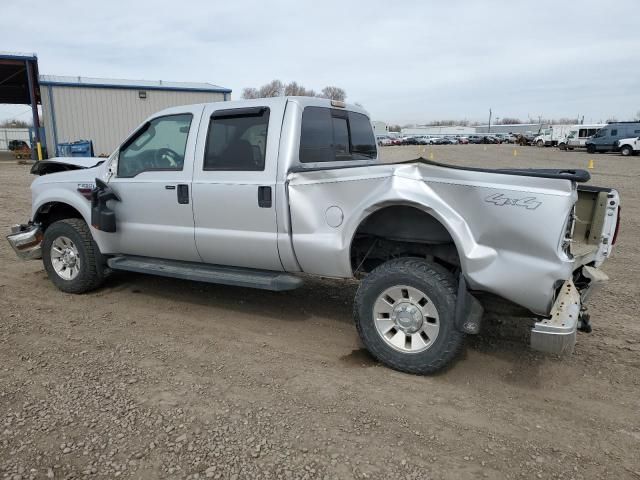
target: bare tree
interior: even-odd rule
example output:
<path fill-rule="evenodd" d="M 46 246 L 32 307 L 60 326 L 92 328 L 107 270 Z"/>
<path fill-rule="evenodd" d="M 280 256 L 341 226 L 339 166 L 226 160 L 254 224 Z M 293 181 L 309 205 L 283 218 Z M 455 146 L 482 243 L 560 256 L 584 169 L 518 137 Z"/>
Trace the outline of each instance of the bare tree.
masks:
<path fill-rule="evenodd" d="M 343 101 L 346 99 L 346 93 L 344 89 L 338 87 L 332 86 L 328 86 L 323 88 L 320 97 L 327 98 L 332 100 Z"/>
<path fill-rule="evenodd" d="M 282 96 L 284 91 L 284 87 L 283 83 L 279 80 L 274 80 L 260 87 L 259 92 L 260 98 L 277 97 Z"/>
<path fill-rule="evenodd" d="M 522 122 L 519 118 L 511 117 L 503 117 L 498 124 L 505 125 L 521 124 Z"/>
<path fill-rule="evenodd" d="M 296 84 L 298 83 L 294 81 L 284 86 L 284 96 L 304 96 L 315 97 L 316 95 L 315 91 L 310 89 L 308 91 L 304 86 Z"/>
<path fill-rule="evenodd" d="M 388 130 L 390 132 L 401 132 L 401 128 L 403 128 L 399 125 L 389 125 Z"/>
<path fill-rule="evenodd" d="M 261 98 L 283 96 L 300 96 L 319 97 L 337 100 L 344 101 L 346 97 L 346 93 L 344 89 L 338 87 L 332 86 L 325 87 L 319 95 L 313 89 L 308 89 L 294 81 L 285 85 L 279 80 L 274 80 L 258 88 L 248 87 L 243 89 L 242 98 L 247 99 Z"/>
<path fill-rule="evenodd" d="M 612 116 L 606 120 L 606 123 L 611 123 L 616 122 L 619 120 L 614 116 Z"/>
<path fill-rule="evenodd" d="M 249 87 L 243 89 L 242 96 L 243 99 L 251 99 L 260 98 L 260 96 L 259 91 L 255 88 Z"/>
<path fill-rule="evenodd" d="M 636 114 L 634 120 L 636 121 L 640 121 L 640 109 Z"/>
<path fill-rule="evenodd" d="M 566 117 L 562 117 L 556 120 L 554 119 L 552 123 L 557 124 L 572 125 L 580 123 L 578 118 Z"/>
<path fill-rule="evenodd" d="M 453 120 L 434 120 L 436 121 L 432 121 L 427 124 L 429 126 L 466 126 L 468 125 L 468 121 L 464 120 L 463 121 Z"/>
<path fill-rule="evenodd" d="M 6 119 L 8 120 L 1 121 L 0 124 L 0 128 L 27 128 L 31 126 L 31 123 L 30 123 L 26 121 L 13 119 Z"/>

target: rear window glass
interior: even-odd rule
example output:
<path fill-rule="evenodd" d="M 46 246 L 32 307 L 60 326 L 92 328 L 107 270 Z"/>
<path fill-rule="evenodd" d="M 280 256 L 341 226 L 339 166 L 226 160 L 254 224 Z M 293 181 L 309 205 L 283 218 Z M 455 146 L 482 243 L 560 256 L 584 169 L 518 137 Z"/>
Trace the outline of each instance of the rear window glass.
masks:
<path fill-rule="evenodd" d="M 303 113 L 300 146 L 300 161 L 306 163 L 375 159 L 377 154 L 375 139 L 370 121 L 366 116 L 359 113 L 321 107 L 306 107 Z"/>

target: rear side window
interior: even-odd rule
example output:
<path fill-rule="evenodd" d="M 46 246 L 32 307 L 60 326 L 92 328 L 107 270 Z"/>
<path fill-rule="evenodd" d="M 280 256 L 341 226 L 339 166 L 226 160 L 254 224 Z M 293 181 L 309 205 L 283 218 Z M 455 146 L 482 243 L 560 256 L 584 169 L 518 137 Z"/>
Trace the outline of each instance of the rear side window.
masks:
<path fill-rule="evenodd" d="M 250 108 L 218 111 L 212 115 L 208 130 L 203 168 L 206 171 L 264 171 L 269 114 L 269 109 L 265 107 Z"/>
<path fill-rule="evenodd" d="M 611 136 L 617 136 L 618 132 L 618 130 L 616 129 L 612 129 L 611 132 Z"/>
<path fill-rule="evenodd" d="M 307 163 L 341 161 L 375 159 L 377 154 L 375 139 L 370 121 L 366 116 L 359 113 L 321 107 L 307 107 L 303 110 L 299 157 L 301 162 Z"/>

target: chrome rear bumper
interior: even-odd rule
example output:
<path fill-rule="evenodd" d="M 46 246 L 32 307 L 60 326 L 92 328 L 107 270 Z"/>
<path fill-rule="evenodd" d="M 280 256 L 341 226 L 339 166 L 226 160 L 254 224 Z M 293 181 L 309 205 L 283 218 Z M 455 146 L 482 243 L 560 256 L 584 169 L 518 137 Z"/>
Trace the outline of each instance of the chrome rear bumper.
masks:
<path fill-rule="evenodd" d="M 531 332 L 530 345 L 532 349 L 540 351 L 559 355 L 573 353 L 575 345 L 578 327 L 583 305 L 594 291 L 609 279 L 605 274 L 596 268 L 585 266 L 582 271 L 583 275 L 590 280 L 588 287 L 579 291 L 572 279 L 567 280 L 562 286 L 554 304 L 549 317 L 535 323 Z"/>
<path fill-rule="evenodd" d="M 15 225 L 11 228 L 11 232 L 6 238 L 19 258 L 26 260 L 42 258 L 41 246 L 43 235 L 39 225 Z"/>

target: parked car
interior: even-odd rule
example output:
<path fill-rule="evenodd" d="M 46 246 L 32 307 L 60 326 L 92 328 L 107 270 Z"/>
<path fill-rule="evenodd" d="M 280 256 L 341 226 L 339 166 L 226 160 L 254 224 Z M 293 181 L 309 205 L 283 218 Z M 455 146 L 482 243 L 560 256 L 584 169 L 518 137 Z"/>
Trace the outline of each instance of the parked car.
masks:
<path fill-rule="evenodd" d="M 640 135 L 640 122 L 614 122 L 608 124 L 600 129 L 595 135 L 587 140 L 585 143 L 588 153 L 615 151 L 617 147 L 616 142 L 621 139 L 636 137 Z"/>
<path fill-rule="evenodd" d="M 393 145 L 393 139 L 392 139 L 388 137 L 383 137 L 378 140 L 378 145 L 383 146 L 388 146 Z"/>
<path fill-rule="evenodd" d="M 478 144 L 483 143 L 484 137 L 485 136 L 479 135 L 472 135 L 468 137 L 469 143 L 474 144 Z"/>
<path fill-rule="evenodd" d="M 458 143 L 461 144 L 468 144 L 469 142 L 469 138 L 464 136 L 462 136 L 458 138 Z"/>
<path fill-rule="evenodd" d="M 8 143 L 8 149 L 11 151 L 22 150 L 26 150 L 31 149 L 29 145 L 26 141 L 22 140 L 10 140 Z"/>
<path fill-rule="evenodd" d="M 63 292 L 78 294 L 98 288 L 110 271 L 133 272 L 284 292 L 303 285 L 302 273 L 324 277 L 361 279 L 354 301 L 354 321 L 361 340 L 375 358 L 394 369 L 417 374 L 433 373 L 451 363 L 463 347 L 465 335 L 479 332 L 484 309 L 474 293 L 489 292 L 528 309 L 537 319 L 530 336 L 532 348 L 560 354 L 572 350 L 579 324 L 588 323 L 585 303 L 592 289 L 607 279 L 599 268 L 611 254 L 616 242 L 620 197 L 612 188 L 583 186 L 590 178 L 588 171 L 571 169 L 493 169 L 449 166 L 427 161 L 380 163 L 369 115 L 359 106 L 310 97 L 280 97 L 175 107 L 150 115 L 107 160 L 91 158 L 56 158 L 35 163 L 32 172 L 39 175 L 31 184 L 33 204 L 30 222 L 12 227 L 9 242 L 20 258 L 42 258 L 49 279 Z M 286 309 L 286 294 L 279 297 Z"/>
<path fill-rule="evenodd" d="M 623 139 L 617 141 L 616 150 L 620 151 L 623 156 L 629 156 L 638 154 L 640 151 L 640 137 L 635 137 L 631 138 Z"/>
<path fill-rule="evenodd" d="M 419 136 L 415 138 L 418 144 L 422 145 L 426 145 L 430 143 L 430 137 L 426 136 Z"/>
<path fill-rule="evenodd" d="M 443 145 L 447 145 L 456 144 L 457 142 L 454 138 L 448 137 L 444 137 L 439 140 L 438 144 Z"/>
<path fill-rule="evenodd" d="M 410 137 L 405 137 L 403 140 L 403 145 L 417 145 L 421 144 L 417 138 L 409 136 Z"/>

